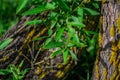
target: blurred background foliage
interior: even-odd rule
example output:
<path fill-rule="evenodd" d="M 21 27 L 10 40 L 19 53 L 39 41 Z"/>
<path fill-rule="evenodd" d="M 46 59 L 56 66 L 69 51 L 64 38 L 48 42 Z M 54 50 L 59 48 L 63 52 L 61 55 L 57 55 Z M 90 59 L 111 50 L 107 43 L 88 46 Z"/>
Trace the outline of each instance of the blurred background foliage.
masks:
<path fill-rule="evenodd" d="M 10 29 L 9 28 L 14 26 L 19 20 L 21 16 L 20 13 L 17 15 L 16 14 L 16 10 L 21 0 L 0 0 L 0 35 L 1 37 L 3 33 L 7 31 L 6 30 Z M 22 10 L 24 10 L 30 7 L 32 3 L 32 0 L 29 0 L 27 6 Z"/>
<path fill-rule="evenodd" d="M 16 6 L 17 8 L 18 2 L 20 0 L 0 0 L 0 36 L 7 30 L 11 27 L 18 21 L 18 17 L 16 17 L 16 12 L 15 14 L 16 10 Z"/>
<path fill-rule="evenodd" d="M 95 59 L 95 54 L 97 50 L 97 42 L 98 32 L 98 28 L 97 30 L 98 25 L 94 26 L 96 27 L 95 32 L 94 30 L 90 32 L 88 30 L 88 34 L 86 31 L 86 35 L 89 34 L 90 34 L 87 41 L 90 41 L 86 43 L 89 45 L 89 46 L 81 50 L 81 54 L 82 52 L 80 59 L 79 58 L 78 63 L 75 67 L 70 73 L 69 78 L 68 80 L 75 80 L 73 79 L 80 80 L 90 80 L 90 76 L 91 76 L 94 63 Z M 0 35 L 1 37 L 3 33 L 7 31 L 7 30 L 18 22 L 22 16 L 21 14 L 26 10 L 28 10 L 31 6 L 35 5 L 36 6 L 43 3 L 43 0 L 28 0 L 27 5 L 28 6 L 25 6 L 22 10 L 18 10 L 18 4 L 19 6 L 21 0 L 0 0 Z M 100 11 L 99 2 L 96 2 L 96 0 L 84 0 L 84 6 L 85 6 L 89 8 L 99 11 Z M 77 0 L 73 1 L 75 4 L 80 5 L 76 3 L 78 2 L 76 1 L 81 1 L 82 3 L 82 0 Z M 99 20 L 95 18 L 100 18 L 98 17 L 91 17 L 97 20 Z M 73 0 L 66 0 L 70 2 Z M 89 22 L 90 21 L 86 22 L 85 20 L 85 24 Z M 94 10 L 92 13 L 94 14 Z M 90 24 L 86 25 L 86 26 L 90 26 L 88 25 Z M 17 9 L 18 11 L 18 12 L 16 11 Z M 90 10 L 85 10 L 88 11 Z M 18 14 L 15 13 L 17 12 Z M 62 0 L 64 1 L 66 1 L 64 0 Z M 75 5 L 74 7 L 76 7 Z M 85 13 L 84 15 L 86 15 Z M 89 17 L 88 15 L 87 17 Z M 91 35 L 92 34 L 92 37 Z M 90 39 L 92 40 L 89 40 Z"/>

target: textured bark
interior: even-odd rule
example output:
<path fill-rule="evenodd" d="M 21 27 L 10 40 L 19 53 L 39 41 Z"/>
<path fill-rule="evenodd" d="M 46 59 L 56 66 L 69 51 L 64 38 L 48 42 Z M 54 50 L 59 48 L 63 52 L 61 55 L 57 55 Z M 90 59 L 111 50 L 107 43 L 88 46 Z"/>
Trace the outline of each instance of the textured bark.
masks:
<path fill-rule="evenodd" d="M 39 15 L 23 17 L 16 25 L 3 35 L 1 39 L 0 40 L 2 41 L 8 38 L 12 38 L 13 40 L 9 45 L 2 50 L 0 50 L 0 69 L 7 68 L 9 64 L 13 64 L 17 65 L 18 64 L 23 60 L 24 60 L 23 68 L 29 68 L 31 69 L 27 74 L 24 80 L 64 80 L 66 79 L 68 75 L 70 70 L 75 66 L 75 61 L 69 56 L 66 63 L 63 63 L 63 59 L 61 54 L 54 58 L 50 58 L 50 54 L 56 50 L 57 49 L 53 49 L 47 50 L 37 46 L 43 45 L 41 44 L 47 39 L 36 40 L 38 41 L 33 41 L 34 38 L 40 38 L 38 37 L 48 36 L 48 32 L 47 32 L 49 28 L 49 25 L 45 24 L 46 25 L 34 25 L 36 26 L 29 25 L 25 25 L 26 22 L 35 19 L 45 19 L 49 16 L 46 14 L 50 12 L 45 12 Z M 96 26 L 98 21 L 98 17 L 95 17 L 87 16 L 88 21 L 85 22 L 86 26 L 85 29 L 88 30 L 94 31 L 96 30 Z M 75 48 L 71 48 L 76 55 L 81 55 L 80 50 L 82 49 Z M 6 80 L 7 77 L 0 76 L 3 80 Z M 53 20 L 49 21 L 52 22 L 52 21 Z M 55 31 L 54 29 L 53 31 Z"/>
<path fill-rule="evenodd" d="M 93 73 L 92 80 L 120 80 L 120 13 L 119 15 L 120 9 L 118 0 L 103 0 L 101 12 L 102 15 L 100 19 L 101 27 L 100 25 L 99 40 L 99 49 L 98 51 L 96 60 L 94 69 Z"/>
<path fill-rule="evenodd" d="M 23 68 L 32 68 L 26 76 L 25 80 L 49 80 L 61 80 L 67 77 L 68 71 L 72 68 L 74 67 L 74 62 L 73 60 L 69 55 L 67 63 L 63 63 L 63 60 L 62 55 L 58 55 L 60 56 L 54 58 L 50 58 L 50 55 L 54 50 L 55 49 L 45 50 L 41 48 L 42 47 L 38 48 L 38 44 L 39 46 L 46 40 L 44 39 L 36 41 L 33 41 L 34 38 L 43 37 L 41 36 L 46 36 L 48 35 L 47 32 L 49 28 L 45 25 L 27 26 L 26 27 L 25 22 L 35 19 L 39 19 L 39 16 L 43 16 L 45 15 L 41 15 L 37 16 L 23 17 L 20 22 L 16 25 L 2 36 L 1 41 L 5 40 L 7 38 L 12 38 L 13 40 L 9 45 L 2 50 L 0 52 L 0 69 L 2 69 L 8 67 L 9 64 L 13 64 L 17 65 L 18 64 L 23 60 L 24 60 Z M 2 76 L 0 78 L 2 78 L 3 80 L 7 79 Z"/>

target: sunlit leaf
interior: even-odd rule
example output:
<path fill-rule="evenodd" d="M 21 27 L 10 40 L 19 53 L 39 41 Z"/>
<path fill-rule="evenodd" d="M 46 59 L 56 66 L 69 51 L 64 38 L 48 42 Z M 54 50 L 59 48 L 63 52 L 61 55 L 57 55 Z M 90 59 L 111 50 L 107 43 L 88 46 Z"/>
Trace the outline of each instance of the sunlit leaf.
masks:
<path fill-rule="evenodd" d="M 52 1 L 58 2 L 59 6 L 65 11 L 67 10 L 68 12 L 70 9 L 67 4 L 66 4 L 64 0 L 54 0 Z"/>
<path fill-rule="evenodd" d="M 49 36 L 51 36 L 53 32 L 53 30 L 52 30 L 56 24 L 57 23 L 56 19 L 55 21 L 50 22 L 52 23 L 49 30 L 48 31 Z M 52 17 L 52 19 L 53 19 L 53 18 Z"/>
<path fill-rule="evenodd" d="M 25 68 L 25 69 L 21 71 L 22 76 L 21 79 L 22 79 L 25 75 L 30 69 L 29 68 Z"/>
<path fill-rule="evenodd" d="M 100 13 L 92 9 L 88 8 L 84 8 L 84 10 L 85 10 L 91 15 L 96 16 L 94 15 L 99 15 Z"/>
<path fill-rule="evenodd" d="M 53 4 L 49 3 L 48 3 L 44 6 L 45 5 L 41 5 L 36 8 L 31 9 L 23 13 L 23 15 L 31 15 L 43 12 L 47 10 L 55 9 L 55 6 Z"/>
<path fill-rule="evenodd" d="M 8 69 L 0 69 L 0 75 L 6 75 L 11 73 L 12 72 Z"/>
<path fill-rule="evenodd" d="M 49 36 L 40 36 L 42 37 L 34 38 L 33 37 L 33 41 L 40 40 L 47 38 Z"/>
<path fill-rule="evenodd" d="M 85 27 L 85 25 L 83 23 L 79 22 L 69 22 L 69 25 L 73 26 L 77 26 L 83 28 L 81 27 Z"/>
<path fill-rule="evenodd" d="M 52 58 L 53 58 L 58 55 L 61 51 L 62 50 L 58 50 L 54 52 L 49 56 Z"/>
<path fill-rule="evenodd" d="M 49 49 L 54 48 L 61 47 L 65 44 L 62 42 L 51 42 L 44 46 L 45 49 Z"/>
<path fill-rule="evenodd" d="M 46 42 L 45 40 L 45 45 L 46 45 L 51 42 L 52 38 L 47 38 Z"/>
<path fill-rule="evenodd" d="M 25 6 L 29 0 L 20 0 L 19 4 L 16 11 L 16 14 L 20 12 Z"/>
<path fill-rule="evenodd" d="M 67 61 L 68 53 L 68 49 L 66 49 L 63 53 L 63 60 L 65 64 Z"/>
<path fill-rule="evenodd" d="M 69 49 L 70 54 L 73 59 L 78 60 L 77 56 L 71 51 Z"/>
<path fill-rule="evenodd" d="M 83 8 L 81 7 L 79 7 L 77 12 L 79 16 L 78 17 L 79 22 L 82 22 L 83 20 Z"/>
<path fill-rule="evenodd" d="M 9 38 L 7 38 L 7 39 L 3 41 L 0 45 L 0 50 L 7 46 L 8 44 L 12 42 L 13 39 Z"/>
<path fill-rule="evenodd" d="M 17 76 L 18 71 L 17 73 L 17 68 L 13 65 L 11 66 L 10 67 L 11 72 L 15 79 L 17 79 L 18 75 Z"/>
<path fill-rule="evenodd" d="M 24 60 L 22 61 L 21 62 L 18 67 L 18 69 L 22 69 L 21 68 L 24 62 Z"/>
<path fill-rule="evenodd" d="M 93 0 L 96 1 L 103 1 L 101 0 Z"/>
<path fill-rule="evenodd" d="M 61 27 L 57 30 L 56 37 L 56 41 L 58 41 L 61 37 L 64 31 L 65 27 Z"/>
<path fill-rule="evenodd" d="M 77 34 L 75 34 L 73 38 L 74 42 L 80 43 L 79 38 Z"/>
<path fill-rule="evenodd" d="M 28 25 L 32 25 L 41 24 L 42 22 L 42 20 L 34 20 L 27 22 L 24 24 Z"/>
<path fill-rule="evenodd" d="M 95 3 L 95 2 L 91 4 L 97 9 L 99 9 L 100 8 L 98 3 Z"/>
<path fill-rule="evenodd" d="M 69 28 L 68 26 L 68 40 L 70 40 L 73 36 L 75 33 L 75 29 L 70 26 Z"/>

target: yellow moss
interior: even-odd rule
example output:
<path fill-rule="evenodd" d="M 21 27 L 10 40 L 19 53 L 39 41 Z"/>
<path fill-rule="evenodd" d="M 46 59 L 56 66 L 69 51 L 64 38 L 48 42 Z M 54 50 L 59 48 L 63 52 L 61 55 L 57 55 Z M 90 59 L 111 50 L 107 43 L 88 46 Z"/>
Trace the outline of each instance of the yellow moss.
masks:
<path fill-rule="evenodd" d="M 58 64 L 57 68 L 59 69 L 65 66 L 64 65 L 63 63 L 59 64 Z"/>
<path fill-rule="evenodd" d="M 103 73 L 104 77 L 103 76 L 103 80 L 106 80 L 107 78 L 107 71 L 104 67 Z"/>
<path fill-rule="evenodd" d="M 4 57 L 3 60 L 5 61 L 10 58 L 8 57 Z"/>
<path fill-rule="evenodd" d="M 37 68 L 35 72 L 36 75 L 37 73 L 37 75 L 41 73 L 42 72 L 42 68 L 38 67 Z"/>
<path fill-rule="evenodd" d="M 42 74 L 38 77 L 41 79 L 43 79 L 47 74 L 47 72 L 45 72 L 41 73 Z"/>
<path fill-rule="evenodd" d="M 99 31 L 99 40 L 98 38 L 99 42 L 99 47 L 102 43 L 102 35 Z"/>
<path fill-rule="evenodd" d="M 117 52 L 116 52 L 118 49 L 114 44 L 112 41 L 112 47 L 110 59 L 110 63 L 114 63 L 113 64 L 115 67 L 117 63 L 116 59 L 117 55 Z"/>
<path fill-rule="evenodd" d="M 117 72 L 116 69 L 112 75 L 111 74 L 110 80 L 115 80 L 116 74 L 117 76 Z"/>
<path fill-rule="evenodd" d="M 115 80 L 119 80 L 120 74 L 118 74 Z"/>
<path fill-rule="evenodd" d="M 100 75 L 99 76 L 99 71 L 98 62 L 99 62 L 97 58 L 95 64 L 95 69 L 96 73 L 95 71 L 96 75 L 95 73 L 97 79 L 99 79 Z"/>
<path fill-rule="evenodd" d="M 25 43 L 29 41 L 30 40 L 32 40 L 30 38 L 32 37 L 35 31 L 34 28 L 28 35 L 24 42 Z"/>
<path fill-rule="evenodd" d="M 120 48 L 120 40 L 119 39 L 117 46 L 119 50 Z"/>
<path fill-rule="evenodd" d="M 56 72 L 52 69 L 50 69 L 50 72 Z"/>
<path fill-rule="evenodd" d="M 120 14 L 116 22 L 117 27 L 119 35 L 120 33 Z"/>
<path fill-rule="evenodd" d="M 115 53 L 118 49 L 114 43 L 112 43 L 112 49 Z"/>
<path fill-rule="evenodd" d="M 64 76 L 64 72 L 60 71 L 59 70 L 55 76 L 58 78 L 60 78 Z"/>
<path fill-rule="evenodd" d="M 42 35 L 46 32 L 47 29 L 48 31 L 48 27 L 46 27 L 42 30 L 35 36 L 32 38 L 36 38 Z"/>
<path fill-rule="evenodd" d="M 29 42 L 31 39 L 30 39 L 33 35 L 35 31 L 34 28 L 28 35 L 24 42 L 24 44 L 23 46 L 26 45 L 25 43 Z"/>
<path fill-rule="evenodd" d="M 28 42 L 32 39 L 30 39 L 33 35 L 35 31 L 34 28 L 28 35 L 24 42 L 23 43 L 23 44 L 20 49 L 20 52 L 26 44 L 26 43 L 30 43 Z"/>
<path fill-rule="evenodd" d="M 120 74 L 120 63 L 118 64 L 118 70 Z M 120 56 L 119 56 L 120 57 Z M 120 59 L 120 58 L 119 58 Z"/>
<path fill-rule="evenodd" d="M 112 51 L 111 54 L 110 59 L 110 63 L 113 63 L 116 58 L 116 52 Z"/>
<path fill-rule="evenodd" d="M 113 25 L 112 25 L 110 29 L 110 36 L 113 37 L 115 36 L 115 29 Z"/>
<path fill-rule="evenodd" d="M 102 0 L 102 3 L 104 3 L 108 0 Z"/>
<path fill-rule="evenodd" d="M 68 71 L 70 68 L 71 64 L 67 64 L 66 68 L 65 66 L 65 71 Z"/>
<path fill-rule="evenodd" d="M 114 60 L 113 65 L 115 67 L 119 66 L 118 65 L 119 59 L 115 60 L 117 61 Z"/>

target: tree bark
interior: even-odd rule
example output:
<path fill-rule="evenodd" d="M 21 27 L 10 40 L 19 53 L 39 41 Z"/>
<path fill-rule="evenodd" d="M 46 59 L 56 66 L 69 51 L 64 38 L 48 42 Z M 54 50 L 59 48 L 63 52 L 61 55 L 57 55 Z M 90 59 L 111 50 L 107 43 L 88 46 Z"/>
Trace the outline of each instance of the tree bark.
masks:
<path fill-rule="evenodd" d="M 76 62 L 69 56 L 66 63 L 63 63 L 63 58 L 61 54 L 54 58 L 50 58 L 50 54 L 56 50 L 54 49 L 46 50 L 39 47 L 44 41 L 45 43 L 46 38 L 42 38 L 44 39 L 34 41 L 33 39 L 45 36 L 48 36 L 48 32 L 47 32 L 49 28 L 49 25 L 29 25 L 25 25 L 26 22 L 29 21 L 36 19 L 41 19 L 41 15 L 44 19 L 48 17 L 47 14 L 47 12 L 44 13 L 39 15 L 29 16 L 21 18 L 21 20 L 12 28 L 3 35 L 0 39 L 2 41 L 3 41 L 8 38 L 12 38 L 13 40 L 9 45 L 2 50 L 0 50 L 0 69 L 4 69 L 8 67 L 9 63 L 10 64 L 18 65 L 22 60 L 24 60 L 23 69 L 28 68 L 32 69 L 27 73 L 27 74 L 24 80 L 64 80 L 66 79 L 68 75 L 70 70 L 74 67 Z M 97 23 L 98 21 L 98 17 L 95 17 L 87 16 L 88 21 L 85 22 L 86 26 L 88 26 L 84 29 L 94 31 L 96 30 Z M 72 48 L 73 52 L 79 57 L 80 54 L 81 56 L 80 50 L 82 49 Z M 0 76 L 3 80 L 4 80 L 9 77 L 6 77 Z"/>
<path fill-rule="evenodd" d="M 38 40 L 34 41 L 33 39 L 38 38 L 44 36 L 48 36 L 48 29 L 50 28 L 46 26 L 48 25 L 34 25 L 36 26 L 29 25 L 25 25 L 26 22 L 35 19 L 39 19 L 39 16 L 44 16 L 45 18 L 45 13 L 43 14 L 34 16 L 30 16 L 24 17 L 12 28 L 2 36 L 1 41 L 3 41 L 8 38 L 12 38 L 13 40 L 9 45 L 2 50 L 0 50 L 0 69 L 4 69 L 8 67 L 9 64 L 13 64 L 15 65 L 19 64 L 22 60 L 24 60 L 23 69 L 28 68 L 30 68 L 30 70 L 27 74 L 25 78 L 25 80 L 62 80 L 66 78 L 69 73 L 70 69 L 72 69 L 75 65 L 74 60 L 69 56 L 66 63 L 63 63 L 63 59 L 62 54 L 61 54 L 54 58 L 50 58 L 50 54 L 54 51 L 56 50 L 54 49 L 46 50 L 39 47 L 38 46 L 42 45 L 42 43 L 47 39 Z M 0 78 L 2 78 L 4 80 L 8 77 L 3 77 L 1 77 Z"/>
<path fill-rule="evenodd" d="M 102 4 L 101 13 L 102 14 L 100 19 L 101 27 L 100 25 L 99 40 L 99 48 L 96 59 L 95 66 L 93 71 L 92 80 L 120 80 L 120 9 L 119 0 L 103 0 Z"/>

